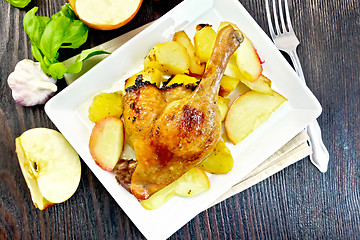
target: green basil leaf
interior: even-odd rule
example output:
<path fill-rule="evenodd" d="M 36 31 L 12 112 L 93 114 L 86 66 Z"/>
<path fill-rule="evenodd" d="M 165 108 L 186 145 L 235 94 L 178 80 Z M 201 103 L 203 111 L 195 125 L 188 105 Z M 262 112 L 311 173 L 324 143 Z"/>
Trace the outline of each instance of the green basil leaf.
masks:
<path fill-rule="evenodd" d="M 48 67 L 46 62 L 42 59 L 40 62 L 41 69 L 42 69 L 45 74 L 50 75 Z"/>
<path fill-rule="evenodd" d="M 22 8 L 23 8 L 29 4 L 31 0 L 5 0 L 15 7 Z"/>
<path fill-rule="evenodd" d="M 81 61 L 83 61 L 93 56 L 103 54 L 109 54 L 111 53 L 100 49 L 86 49 L 88 50 L 83 50 L 78 57 L 77 56 L 76 62 Z"/>
<path fill-rule="evenodd" d="M 34 7 L 24 15 L 23 24 L 25 31 L 29 37 L 32 44 L 35 44 L 38 48 L 40 45 L 40 40 L 45 29 L 50 20 L 50 18 L 42 16 L 35 16 L 36 11 L 37 13 L 38 7 Z"/>
<path fill-rule="evenodd" d="M 41 62 L 43 58 L 43 55 L 39 49 L 36 45 L 32 44 L 31 47 L 31 51 L 34 57 L 37 61 Z"/>
<path fill-rule="evenodd" d="M 62 43 L 61 48 L 78 48 L 83 44 L 86 42 L 88 35 L 88 27 L 79 20 L 75 20 L 71 21 L 65 34 L 65 36 L 63 40 L 63 45 Z"/>
<path fill-rule="evenodd" d="M 81 71 L 82 67 L 82 63 L 87 59 L 93 56 L 103 54 L 110 54 L 109 52 L 99 49 L 88 49 L 82 51 L 75 61 L 75 63 L 71 64 L 67 69 L 67 73 L 77 73 Z"/>
<path fill-rule="evenodd" d="M 55 63 L 51 65 L 50 65 L 48 69 L 51 76 L 56 79 L 60 79 L 63 78 L 64 74 L 66 73 L 66 69 L 63 63 L 59 62 Z"/>
<path fill-rule="evenodd" d="M 64 16 L 60 16 L 50 21 L 46 26 L 40 41 L 40 49 L 45 56 L 49 59 L 51 59 L 55 58 L 60 47 L 63 42 L 64 37 L 68 27 L 70 23 L 70 19 Z"/>
<path fill-rule="evenodd" d="M 67 2 L 66 4 L 62 6 L 60 11 L 56 13 L 51 16 L 51 19 L 54 19 L 60 16 L 64 16 L 72 20 L 76 19 L 76 15 L 70 6 L 69 2 L 68 4 Z"/>
<path fill-rule="evenodd" d="M 78 73 L 80 72 L 82 68 L 82 63 L 83 63 L 81 60 L 80 62 L 76 62 L 72 64 L 67 68 L 66 73 L 74 73 L 72 74 Z"/>

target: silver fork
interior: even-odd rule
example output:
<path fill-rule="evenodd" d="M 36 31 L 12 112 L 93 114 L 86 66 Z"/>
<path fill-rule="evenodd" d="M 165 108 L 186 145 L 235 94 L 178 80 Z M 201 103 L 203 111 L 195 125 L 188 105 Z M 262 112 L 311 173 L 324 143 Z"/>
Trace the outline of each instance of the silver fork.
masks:
<path fill-rule="evenodd" d="M 272 7 L 273 17 L 275 25 L 275 29 L 274 29 L 270 11 L 269 0 L 265 0 L 266 11 L 267 13 L 267 18 L 269 26 L 270 34 L 274 42 L 278 49 L 285 51 L 290 57 L 293 63 L 295 70 L 306 85 L 305 80 L 301 65 L 297 54 L 296 49 L 300 42 L 296 36 L 291 23 L 288 5 L 288 0 L 278 0 L 278 9 L 276 5 L 276 0 L 272 0 Z M 309 143 L 311 147 L 313 152 L 310 156 L 311 162 L 322 172 L 326 172 L 327 170 L 329 159 L 329 154 L 322 140 L 321 134 L 321 130 L 317 121 L 315 120 L 309 124 L 306 129 L 310 139 Z M 283 6 L 285 10 L 285 17 L 283 11 Z M 282 1 L 284 1 L 284 6 L 282 5 Z M 277 11 L 280 13 L 278 17 Z"/>

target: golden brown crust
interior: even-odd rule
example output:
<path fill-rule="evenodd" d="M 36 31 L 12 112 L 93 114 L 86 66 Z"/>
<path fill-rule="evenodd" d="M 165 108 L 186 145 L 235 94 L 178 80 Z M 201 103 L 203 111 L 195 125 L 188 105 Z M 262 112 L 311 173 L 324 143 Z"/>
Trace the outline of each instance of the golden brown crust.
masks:
<path fill-rule="evenodd" d="M 162 89 L 150 84 L 142 84 L 127 91 L 124 97 L 124 117 L 126 130 L 133 143 L 137 161 L 137 165 L 131 179 L 130 191 L 139 199 L 146 199 L 154 193 L 172 182 L 203 160 L 213 149 L 220 138 L 220 118 L 217 104 L 220 80 L 230 57 L 240 44 L 232 27 L 228 26 L 220 31 L 213 53 L 203 78 L 197 88 L 193 92 L 183 86 Z"/>

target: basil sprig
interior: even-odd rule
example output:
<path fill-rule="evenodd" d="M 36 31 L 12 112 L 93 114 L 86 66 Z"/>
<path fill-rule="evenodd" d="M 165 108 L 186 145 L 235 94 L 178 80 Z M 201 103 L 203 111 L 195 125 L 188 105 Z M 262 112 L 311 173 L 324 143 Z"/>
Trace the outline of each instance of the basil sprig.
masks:
<path fill-rule="evenodd" d="M 15 7 L 22 8 L 23 8 L 29 4 L 31 0 L 5 0 Z"/>
<path fill-rule="evenodd" d="M 101 50 L 84 50 L 75 62 L 66 68 L 63 63 L 58 61 L 59 53 L 59 48 L 78 48 L 87 41 L 88 33 L 88 27 L 75 17 L 76 16 L 69 4 L 65 4 L 60 11 L 51 16 L 51 18 L 43 16 L 36 16 L 35 14 L 39 8 L 35 7 L 25 14 L 23 24 L 25 31 L 29 37 L 31 42 L 31 50 L 35 59 L 40 62 L 42 70 L 47 74 L 57 79 L 63 78 L 65 73 L 79 73 L 82 67 L 82 61 L 92 56 L 102 54 L 108 54 L 108 52 Z"/>

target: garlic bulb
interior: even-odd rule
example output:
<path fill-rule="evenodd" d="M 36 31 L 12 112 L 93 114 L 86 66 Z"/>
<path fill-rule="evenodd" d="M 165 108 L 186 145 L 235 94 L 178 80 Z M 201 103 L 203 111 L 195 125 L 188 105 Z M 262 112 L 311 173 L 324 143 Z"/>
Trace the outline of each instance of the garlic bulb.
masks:
<path fill-rule="evenodd" d="M 12 95 L 15 101 L 19 104 L 25 106 L 33 106 L 39 104 L 44 104 L 57 90 L 56 82 L 57 80 L 46 75 L 42 70 L 39 62 L 34 62 L 28 59 L 24 59 L 16 64 L 14 72 L 11 73 L 8 78 L 8 84 L 12 91 Z"/>

